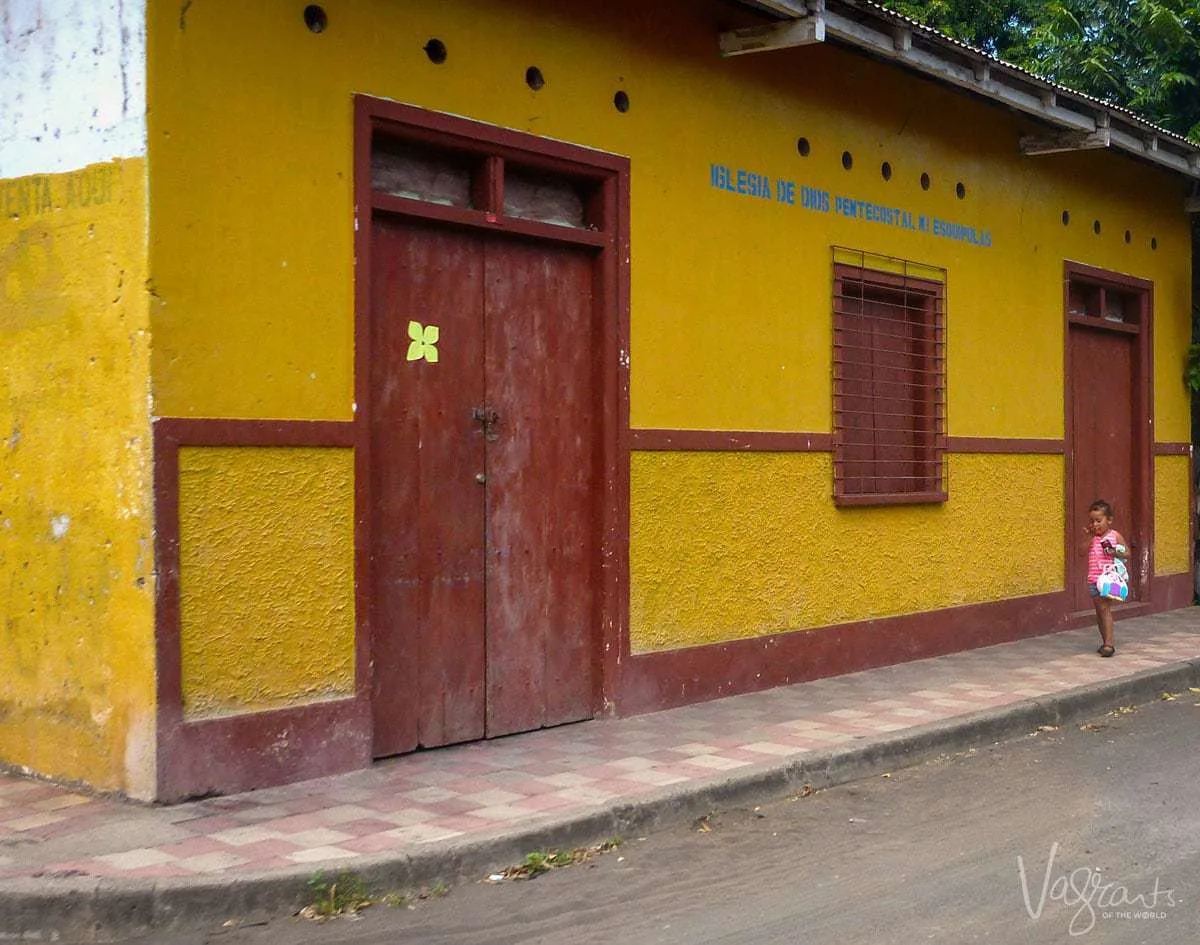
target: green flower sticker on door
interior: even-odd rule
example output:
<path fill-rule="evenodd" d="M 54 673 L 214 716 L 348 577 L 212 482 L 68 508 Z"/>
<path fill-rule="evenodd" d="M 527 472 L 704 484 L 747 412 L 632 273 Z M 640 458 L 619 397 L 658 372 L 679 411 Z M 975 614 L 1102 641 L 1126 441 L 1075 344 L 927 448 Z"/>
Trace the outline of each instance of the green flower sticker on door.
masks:
<path fill-rule="evenodd" d="M 424 360 L 430 363 L 437 363 L 439 359 L 436 345 L 439 338 L 439 328 L 435 325 L 424 326 L 419 322 L 410 320 L 408 324 L 408 333 L 411 340 L 407 351 L 406 360 L 410 362 Z"/>

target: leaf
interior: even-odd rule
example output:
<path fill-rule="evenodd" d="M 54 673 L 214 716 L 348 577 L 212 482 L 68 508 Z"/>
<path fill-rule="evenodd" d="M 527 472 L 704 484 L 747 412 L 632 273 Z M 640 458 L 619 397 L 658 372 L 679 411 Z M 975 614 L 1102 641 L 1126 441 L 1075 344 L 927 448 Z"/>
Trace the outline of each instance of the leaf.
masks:
<path fill-rule="evenodd" d="M 1158 76 L 1157 81 L 1163 88 L 1168 89 L 1179 87 L 1194 87 L 1199 83 L 1195 76 L 1180 72 L 1167 72 Z"/>
<path fill-rule="evenodd" d="M 411 362 L 425 360 L 431 363 L 437 363 L 439 359 L 438 350 L 436 346 L 440 334 L 438 326 L 434 325 L 425 326 L 414 320 L 410 320 L 407 327 L 408 333 L 411 340 L 406 353 L 406 360 Z"/>

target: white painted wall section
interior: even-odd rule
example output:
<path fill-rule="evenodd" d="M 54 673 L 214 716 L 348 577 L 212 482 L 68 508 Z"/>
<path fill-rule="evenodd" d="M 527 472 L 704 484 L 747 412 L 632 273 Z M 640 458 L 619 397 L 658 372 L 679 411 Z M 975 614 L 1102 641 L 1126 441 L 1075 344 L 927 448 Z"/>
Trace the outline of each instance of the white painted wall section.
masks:
<path fill-rule="evenodd" d="M 70 171 L 115 158 L 140 157 L 146 155 L 146 105 L 145 0 L 0 0 L 0 178 Z"/>

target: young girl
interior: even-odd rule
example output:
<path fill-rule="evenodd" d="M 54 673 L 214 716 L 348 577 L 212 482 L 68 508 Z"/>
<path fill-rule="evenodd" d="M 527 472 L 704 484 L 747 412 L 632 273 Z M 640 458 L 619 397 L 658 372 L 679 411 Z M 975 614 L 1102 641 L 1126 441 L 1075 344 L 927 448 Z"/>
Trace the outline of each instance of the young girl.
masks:
<path fill-rule="evenodd" d="M 1115 654 L 1113 630 L 1112 601 L 1099 595 L 1097 582 L 1104 568 L 1115 559 L 1127 559 L 1126 543 L 1120 533 L 1112 529 L 1113 508 L 1106 500 L 1098 499 L 1091 504 L 1088 513 L 1089 521 L 1085 528 L 1085 534 L 1092 536 L 1087 548 L 1087 581 L 1096 612 L 1102 643 L 1097 652 L 1103 657 L 1111 657 Z"/>

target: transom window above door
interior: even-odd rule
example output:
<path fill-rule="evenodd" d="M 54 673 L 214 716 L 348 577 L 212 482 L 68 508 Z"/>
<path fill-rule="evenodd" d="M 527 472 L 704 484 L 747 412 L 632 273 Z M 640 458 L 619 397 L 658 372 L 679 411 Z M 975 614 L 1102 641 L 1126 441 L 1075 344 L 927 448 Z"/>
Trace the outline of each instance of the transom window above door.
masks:
<path fill-rule="evenodd" d="M 399 203 L 392 209 L 454 222 L 510 228 L 537 236 L 543 226 L 556 228 L 560 240 L 564 231 L 576 231 L 573 241 L 595 244 L 605 242 L 605 233 L 614 229 L 605 200 L 605 182 L 609 175 L 553 158 L 524 153 L 510 154 L 483 141 L 466 140 L 427 129 L 397 129 L 393 127 L 377 127 L 373 130 L 370 151 L 370 184 L 373 202 L 377 207 L 393 198 Z"/>
<path fill-rule="evenodd" d="M 1138 285 L 1132 281 L 1118 282 L 1116 277 L 1107 277 L 1104 273 L 1079 265 L 1067 264 L 1067 312 L 1068 322 L 1136 334 L 1146 319 L 1150 295 L 1149 290 Z"/>

